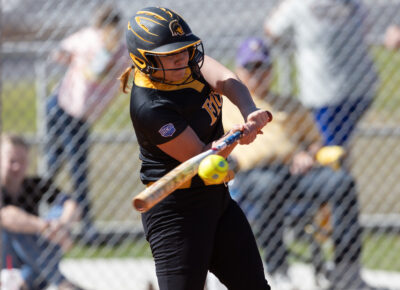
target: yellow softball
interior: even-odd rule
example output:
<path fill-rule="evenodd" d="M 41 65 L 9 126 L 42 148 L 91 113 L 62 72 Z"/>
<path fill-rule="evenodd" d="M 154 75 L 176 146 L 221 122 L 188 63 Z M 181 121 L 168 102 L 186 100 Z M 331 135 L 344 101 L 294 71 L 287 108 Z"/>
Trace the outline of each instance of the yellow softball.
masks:
<path fill-rule="evenodd" d="M 228 162 L 222 156 L 218 155 L 209 155 L 200 162 L 198 170 L 198 174 L 202 179 L 202 180 L 208 184 L 219 184 L 223 182 L 225 177 L 228 173 L 229 167 Z"/>

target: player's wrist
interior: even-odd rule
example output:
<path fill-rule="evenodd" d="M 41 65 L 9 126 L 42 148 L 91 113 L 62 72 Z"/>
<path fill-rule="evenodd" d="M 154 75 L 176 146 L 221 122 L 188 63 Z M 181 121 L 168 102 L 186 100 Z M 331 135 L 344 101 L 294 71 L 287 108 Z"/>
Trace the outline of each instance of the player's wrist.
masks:
<path fill-rule="evenodd" d="M 249 120 L 249 116 L 250 118 L 251 114 L 261 109 L 257 108 L 254 104 L 253 106 L 249 106 L 249 107 L 243 110 L 243 115 L 245 122 L 248 122 Z"/>

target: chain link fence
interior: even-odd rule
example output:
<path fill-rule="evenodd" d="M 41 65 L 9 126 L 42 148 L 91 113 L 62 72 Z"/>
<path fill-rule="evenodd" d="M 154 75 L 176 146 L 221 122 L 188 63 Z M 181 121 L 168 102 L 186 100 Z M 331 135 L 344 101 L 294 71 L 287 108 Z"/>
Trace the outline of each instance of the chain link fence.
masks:
<path fill-rule="evenodd" d="M 236 49 L 241 41 L 249 36 L 265 37 L 263 30 L 264 21 L 278 3 L 273 0 L 264 1 L 256 0 L 243 2 L 230 0 L 172 1 L 117 0 L 113 1 L 91 0 L 50 1 L 38 0 L 1 0 L 1 129 L 3 133 L 15 133 L 24 136 L 32 146 L 29 175 L 45 175 L 49 172 L 46 160 L 46 102 L 65 74 L 65 67 L 57 64 L 49 57 L 64 38 L 81 28 L 92 23 L 96 12 L 102 4 L 111 4 L 122 13 L 121 29 L 125 28 L 126 20 L 141 7 L 161 5 L 175 10 L 185 18 L 193 30 L 204 42 L 205 52 L 233 69 Z M 70 279 L 86 289 L 158 289 L 150 250 L 143 235 L 140 215 L 132 209 L 131 198 L 143 189 L 139 176 L 140 164 L 138 148 L 129 116 L 129 96 L 116 91 L 114 99 L 103 115 L 92 125 L 88 141 L 88 195 L 90 203 L 89 215 L 93 222 L 95 232 L 89 231 L 84 224 L 73 229 L 74 245 L 66 254 L 61 263 L 61 270 Z M 357 127 L 349 149 L 351 153 L 350 170 L 357 183 L 357 194 L 360 205 L 360 221 L 363 232 L 362 263 L 366 280 L 400 290 L 400 138 L 400 51 L 391 51 L 382 46 L 384 33 L 389 25 L 400 24 L 400 2 L 392 0 L 365 0 L 370 25 L 367 35 L 370 51 L 379 74 L 379 86 L 372 105 Z M 318 230 L 326 230 L 319 220 L 320 229 L 314 230 L 312 221 L 308 221 L 300 227 L 304 235 L 300 236 L 290 230 L 299 226 L 287 226 L 284 237 L 290 252 L 290 271 L 292 278 L 306 289 L 321 289 L 315 278 L 321 265 L 329 265 L 333 256 L 333 244 L 329 236 L 318 240 Z M 294 45 L 274 50 L 278 77 L 274 81 L 275 91 L 284 94 L 298 95 L 297 70 L 293 61 Z M 76 190 L 68 163 L 64 162 L 56 176 L 55 183 L 64 192 L 73 194 Z M 207 285 L 208 289 L 223 289 L 212 276 Z M 115 67 L 124 67 L 127 59 L 121 58 Z M 342 44 L 345 48 L 352 40 L 347 38 Z M 115 71 L 105 78 L 115 78 Z M 318 218 L 325 213 L 320 210 Z M 278 283 L 275 289 L 281 289 Z"/>

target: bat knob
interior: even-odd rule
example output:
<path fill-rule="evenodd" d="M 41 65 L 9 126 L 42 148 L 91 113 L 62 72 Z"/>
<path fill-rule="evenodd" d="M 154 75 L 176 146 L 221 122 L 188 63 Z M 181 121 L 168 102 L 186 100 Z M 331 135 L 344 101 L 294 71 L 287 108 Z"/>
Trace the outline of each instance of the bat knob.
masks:
<path fill-rule="evenodd" d="M 147 209 L 147 205 L 143 200 L 135 198 L 135 200 L 134 198 L 132 202 L 134 207 L 135 208 L 140 212 L 145 212 Z"/>
<path fill-rule="evenodd" d="M 268 122 L 271 122 L 273 119 L 272 113 L 268 111 L 264 111 L 267 113 L 268 117 Z"/>

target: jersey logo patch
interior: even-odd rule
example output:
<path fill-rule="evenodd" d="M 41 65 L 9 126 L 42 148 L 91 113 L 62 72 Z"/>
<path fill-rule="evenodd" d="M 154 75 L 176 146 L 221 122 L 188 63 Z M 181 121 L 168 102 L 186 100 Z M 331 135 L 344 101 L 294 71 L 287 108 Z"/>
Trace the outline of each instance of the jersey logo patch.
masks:
<path fill-rule="evenodd" d="M 174 134 L 176 130 L 173 124 L 171 123 L 169 123 L 165 125 L 159 130 L 159 133 L 162 135 L 160 136 L 166 137 L 170 137 Z"/>

